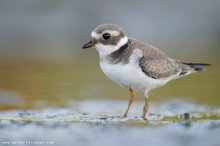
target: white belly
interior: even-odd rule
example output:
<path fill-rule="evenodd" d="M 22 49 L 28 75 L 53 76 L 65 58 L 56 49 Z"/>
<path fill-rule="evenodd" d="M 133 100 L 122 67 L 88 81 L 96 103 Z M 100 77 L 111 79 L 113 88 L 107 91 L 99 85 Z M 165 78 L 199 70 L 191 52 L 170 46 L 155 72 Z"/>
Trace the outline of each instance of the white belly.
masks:
<path fill-rule="evenodd" d="M 128 87 L 139 91 L 149 92 L 150 90 L 163 85 L 167 83 L 168 81 L 168 80 L 161 79 L 163 80 L 157 80 L 149 77 L 144 74 L 139 66 L 135 66 L 135 65 L 130 63 L 126 64 L 110 64 L 106 62 L 100 62 L 100 65 L 102 70 L 108 78 L 122 86 Z"/>

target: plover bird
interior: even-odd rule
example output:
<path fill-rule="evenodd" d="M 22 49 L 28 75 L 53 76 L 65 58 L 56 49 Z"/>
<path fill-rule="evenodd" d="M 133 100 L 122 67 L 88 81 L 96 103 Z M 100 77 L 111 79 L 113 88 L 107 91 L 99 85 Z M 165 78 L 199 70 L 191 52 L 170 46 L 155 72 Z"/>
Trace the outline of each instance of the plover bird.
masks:
<path fill-rule="evenodd" d="M 125 33 L 123 29 L 115 25 L 111 24 L 105 24 L 97 26 L 92 32 L 91 35 L 92 36 L 91 40 L 82 47 L 83 49 L 88 48 L 94 47 L 98 51 L 100 60 L 100 65 L 101 69 L 108 78 L 121 86 L 129 88 L 130 94 L 130 99 L 126 110 L 123 117 L 126 117 L 128 113 L 135 96 L 135 91 L 143 91 L 145 96 L 145 100 L 143 108 L 143 118 L 146 119 L 146 115 L 148 110 L 148 93 L 152 90 L 156 88 L 164 85 L 170 81 L 190 74 L 199 71 L 203 70 L 204 66 L 209 66 L 209 64 L 201 63 L 197 63 L 185 62 L 173 59 L 163 52 L 155 47 L 133 38 L 128 38 Z"/>

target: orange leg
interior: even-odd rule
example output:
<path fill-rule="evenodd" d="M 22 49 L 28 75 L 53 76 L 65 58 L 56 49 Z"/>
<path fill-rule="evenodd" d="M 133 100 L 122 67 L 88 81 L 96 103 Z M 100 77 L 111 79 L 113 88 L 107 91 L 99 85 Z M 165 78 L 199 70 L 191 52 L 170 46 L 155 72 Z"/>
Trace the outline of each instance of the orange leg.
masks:
<path fill-rule="evenodd" d="M 146 96 L 145 99 L 143 110 L 143 119 L 146 120 L 147 120 L 146 115 L 148 111 L 148 98 Z"/>
<path fill-rule="evenodd" d="M 129 111 L 130 107 L 134 100 L 135 94 L 135 92 L 130 88 L 129 87 L 130 94 L 130 98 L 127 109 L 126 110 L 123 117 L 126 117 Z"/>

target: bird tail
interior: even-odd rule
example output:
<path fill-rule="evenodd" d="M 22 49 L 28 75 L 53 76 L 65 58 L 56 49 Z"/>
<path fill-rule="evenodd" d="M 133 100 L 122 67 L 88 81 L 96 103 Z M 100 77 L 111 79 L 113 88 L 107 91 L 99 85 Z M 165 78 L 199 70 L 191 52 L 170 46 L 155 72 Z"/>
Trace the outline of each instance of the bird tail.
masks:
<path fill-rule="evenodd" d="M 205 68 L 203 67 L 210 66 L 211 66 L 211 64 L 203 63 L 195 63 L 181 62 L 184 64 L 189 66 L 193 69 L 195 70 L 193 71 L 201 71 Z"/>
<path fill-rule="evenodd" d="M 180 61 L 182 70 L 180 74 L 182 77 L 182 75 L 186 75 L 196 72 L 204 70 L 205 67 L 207 66 L 211 66 L 211 64 L 203 63 L 197 63 L 185 62 L 181 62 Z"/>

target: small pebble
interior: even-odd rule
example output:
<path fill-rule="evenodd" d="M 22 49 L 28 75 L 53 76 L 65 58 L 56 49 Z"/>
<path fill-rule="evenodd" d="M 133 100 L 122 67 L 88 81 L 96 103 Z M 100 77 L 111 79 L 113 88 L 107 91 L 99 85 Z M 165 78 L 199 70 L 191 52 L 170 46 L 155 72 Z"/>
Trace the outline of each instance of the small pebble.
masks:
<path fill-rule="evenodd" d="M 101 117 L 100 120 L 104 120 L 109 119 L 105 117 Z"/>
<path fill-rule="evenodd" d="M 182 119 L 190 119 L 191 117 L 189 113 L 183 113 L 185 114 L 181 114 L 180 117 Z"/>

